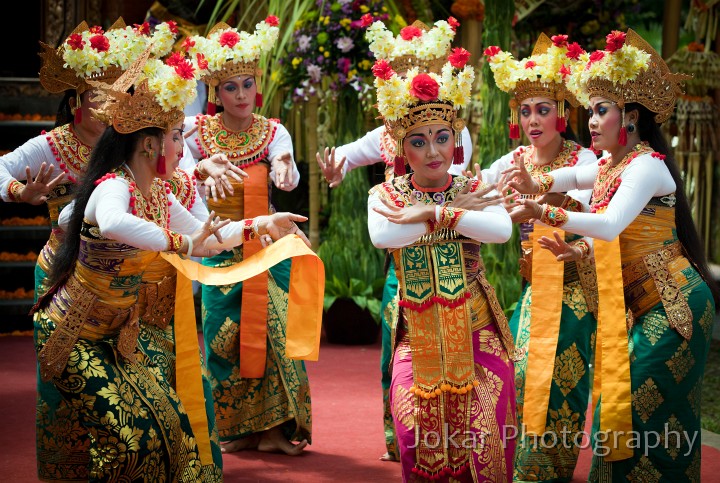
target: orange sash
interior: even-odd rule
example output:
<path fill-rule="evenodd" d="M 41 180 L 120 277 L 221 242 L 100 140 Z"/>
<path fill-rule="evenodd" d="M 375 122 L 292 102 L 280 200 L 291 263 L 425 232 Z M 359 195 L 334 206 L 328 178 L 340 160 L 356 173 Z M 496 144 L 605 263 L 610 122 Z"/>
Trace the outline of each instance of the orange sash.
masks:
<path fill-rule="evenodd" d="M 547 415 L 555 357 L 559 335 L 562 308 L 564 273 L 564 263 L 557 261 L 555 255 L 550 251 L 539 247 L 536 242 L 542 235 L 554 239 L 553 231 L 558 231 L 564 237 L 564 232 L 551 227 L 535 224 L 532 235 L 533 245 L 532 260 L 531 311 L 530 336 L 525 384 L 525 400 L 523 410 L 523 422 L 527 427 L 527 432 L 540 435 L 545 432 Z"/>

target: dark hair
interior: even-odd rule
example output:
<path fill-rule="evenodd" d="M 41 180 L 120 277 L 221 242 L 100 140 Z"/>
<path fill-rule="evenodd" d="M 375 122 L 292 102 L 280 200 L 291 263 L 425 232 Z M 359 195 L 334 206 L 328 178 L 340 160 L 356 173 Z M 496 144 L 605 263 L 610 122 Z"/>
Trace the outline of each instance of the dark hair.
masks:
<path fill-rule="evenodd" d="M 65 91 L 65 92 L 56 112 L 56 118 L 54 127 L 58 127 L 70 123 L 74 121 L 74 116 L 72 113 L 69 101 L 76 96 L 76 90 L 73 89 Z"/>
<path fill-rule="evenodd" d="M 690 208 L 684 188 L 684 182 L 679 168 L 664 136 L 654 118 L 655 114 L 640 104 L 633 103 L 625 106 L 625 111 L 630 113 L 633 109 L 638 111 L 639 116 L 636 126 L 641 140 L 648 142 L 651 148 L 665 156 L 664 162 L 670 173 L 676 185 L 675 195 L 676 199 L 675 212 L 675 220 L 677 236 L 684 248 L 685 254 L 695 268 L 708 285 L 714 298 L 716 307 L 720 306 L 720 289 L 717 285 L 708 267 L 704 249 L 692 217 Z"/>
<path fill-rule="evenodd" d="M 566 122 L 566 129 L 564 133 L 561 133 L 561 136 L 566 140 L 572 141 L 578 143 L 579 143 L 578 139 L 571 126 L 570 122 Z M 564 101 L 564 106 L 565 112 L 569 112 L 572 108 L 572 107 L 568 101 Z"/>
<path fill-rule="evenodd" d="M 132 158 L 138 144 L 147 136 L 163 137 L 163 130 L 159 128 L 147 128 L 128 134 L 120 134 L 112 127 L 108 127 L 103 133 L 92 151 L 86 173 L 75 194 L 73 210 L 63 242 L 53 258 L 51 263 L 48 284 L 51 288 L 37 306 L 42 307 L 72 272 L 79 253 L 80 243 L 80 231 L 86 207 L 90 197 L 96 186 L 95 181 L 111 171 L 120 167 L 123 163 Z"/>

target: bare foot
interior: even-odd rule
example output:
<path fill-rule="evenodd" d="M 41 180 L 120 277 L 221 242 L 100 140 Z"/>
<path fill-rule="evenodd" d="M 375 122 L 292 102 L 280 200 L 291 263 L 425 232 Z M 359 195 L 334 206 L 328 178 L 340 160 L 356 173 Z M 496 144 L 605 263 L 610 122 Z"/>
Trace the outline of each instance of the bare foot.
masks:
<path fill-rule="evenodd" d="M 295 456 L 302 454 L 304 449 L 308 443 L 305 439 L 300 442 L 295 444 L 287 440 L 282 433 L 279 428 L 275 427 L 261 433 L 260 440 L 257 446 L 258 451 L 267 452 L 282 452 L 288 455 Z"/>
<path fill-rule="evenodd" d="M 252 435 L 225 443 L 221 443 L 221 453 L 231 453 L 243 450 L 254 449 L 258 447 L 260 438 L 258 434 L 252 434 Z"/>
<path fill-rule="evenodd" d="M 382 461 L 398 461 L 395 457 L 388 452 L 385 452 L 379 459 Z"/>

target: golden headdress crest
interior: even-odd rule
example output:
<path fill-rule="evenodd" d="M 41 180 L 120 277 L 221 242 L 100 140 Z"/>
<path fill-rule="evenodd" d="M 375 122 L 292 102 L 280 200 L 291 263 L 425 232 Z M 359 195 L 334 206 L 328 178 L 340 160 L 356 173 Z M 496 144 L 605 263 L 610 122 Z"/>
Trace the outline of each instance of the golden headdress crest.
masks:
<path fill-rule="evenodd" d="M 214 88 L 227 79 L 235 76 L 242 75 L 261 76 L 259 62 L 262 55 L 272 49 L 279 35 L 278 20 L 276 16 L 271 15 L 256 25 L 254 34 L 236 30 L 223 22 L 216 24 L 206 36 L 192 36 L 185 40 L 185 47 L 192 60 L 196 65 L 199 72 L 200 79 L 210 87 L 208 95 L 209 105 L 215 103 L 215 92 Z"/>
<path fill-rule="evenodd" d="M 429 72 L 420 72 L 417 67 L 411 68 L 402 76 L 395 72 L 388 61 L 384 59 L 378 59 L 372 68 L 378 100 L 377 107 L 383 119 L 386 131 L 397 141 L 396 155 L 394 165 L 396 175 L 405 174 L 402 142 L 408 132 L 415 128 L 434 123 L 441 123 L 451 127 L 455 133 L 456 146 L 454 156 L 454 163 L 461 164 L 464 159 L 461 132 L 465 126 L 465 121 L 457 117 L 457 110 L 469 105 L 474 77 L 474 69 L 467 64 L 471 54 L 466 50 L 457 47 L 447 59 L 439 73 Z"/>
<path fill-rule="evenodd" d="M 450 22 L 442 20 L 436 22 L 432 28 L 418 20 L 411 25 L 403 28 L 396 38 L 381 21 L 374 21 L 367 30 L 365 36 L 369 43 L 369 47 L 377 60 L 386 60 L 395 72 L 403 73 L 415 67 L 421 72 L 428 72 L 439 73 L 447 60 L 455 34 L 455 30 L 459 23 L 451 18 Z"/>
<path fill-rule="evenodd" d="M 511 53 L 502 51 L 498 46 L 491 46 L 485 50 L 497 86 L 502 90 L 511 94 L 510 105 L 510 138 L 519 139 L 518 109 L 520 101 L 533 97 L 546 97 L 557 101 L 558 115 L 557 131 L 565 132 L 565 101 L 569 102 L 571 106 L 576 107 L 580 104 L 577 98 L 568 88 L 566 82 L 572 72 L 582 67 L 581 57 L 585 51 L 576 43 L 568 43 L 568 35 L 556 35 L 551 38 L 541 32 L 530 57 L 516 61 Z"/>
<path fill-rule="evenodd" d="M 152 45 L 152 54 L 160 57 L 170 52 L 177 30 L 176 24 L 172 22 L 158 24 L 152 34 L 148 23 L 131 27 L 127 26 L 121 17 L 106 32 L 99 26 L 89 27 L 86 21 L 77 26 L 59 47 L 55 49 L 41 42 L 42 51 L 39 55 L 42 59 L 42 66 L 39 73 L 40 81 L 49 92 L 58 93 L 74 88 L 80 94 L 90 88 L 88 81 L 99 81 L 112 84 L 148 46 Z"/>
<path fill-rule="evenodd" d="M 691 77 L 685 74 L 672 73 L 663 59 L 653 48 L 632 29 L 628 29 L 627 33 L 616 31 L 610 33 L 606 38 L 607 42 L 605 50 L 594 52 L 587 57 L 584 68 L 573 75 L 572 81 L 567 84 L 575 92 L 582 92 L 588 98 L 598 96 L 614 100 L 622 110 L 628 103 L 638 103 L 655 113 L 655 122 L 661 123 L 667 120 L 672 113 L 678 97 L 683 93 L 681 83 Z"/>
<path fill-rule="evenodd" d="M 118 132 L 126 134 L 150 127 L 156 127 L 166 130 L 184 118 L 184 109 L 196 96 L 196 78 L 194 68 L 189 61 L 174 59 L 172 66 L 150 57 L 150 49 L 146 49 L 141 55 L 114 84 L 110 85 L 90 80 L 91 85 L 100 92 L 93 101 L 101 103 L 100 107 L 92 110 L 94 115 L 103 122 L 114 127 Z M 133 85 L 133 93 L 127 92 Z"/>

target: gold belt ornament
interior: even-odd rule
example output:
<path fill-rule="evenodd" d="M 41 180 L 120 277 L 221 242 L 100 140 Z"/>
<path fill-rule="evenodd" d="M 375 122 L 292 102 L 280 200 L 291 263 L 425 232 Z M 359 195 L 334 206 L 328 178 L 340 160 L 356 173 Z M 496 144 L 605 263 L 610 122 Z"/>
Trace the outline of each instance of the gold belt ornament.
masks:
<path fill-rule="evenodd" d="M 138 312 L 143 323 L 146 323 L 164 329 L 167 327 L 173 315 L 175 304 L 177 275 L 166 276 L 158 283 L 142 282 L 138 296 Z"/>

